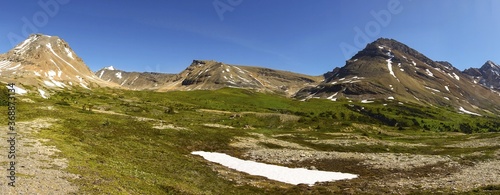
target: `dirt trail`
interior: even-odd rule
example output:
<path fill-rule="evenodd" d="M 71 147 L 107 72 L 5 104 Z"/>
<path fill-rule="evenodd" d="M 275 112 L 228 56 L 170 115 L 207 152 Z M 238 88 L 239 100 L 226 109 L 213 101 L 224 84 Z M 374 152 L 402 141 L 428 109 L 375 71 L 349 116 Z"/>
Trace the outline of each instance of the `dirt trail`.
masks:
<path fill-rule="evenodd" d="M 38 119 L 30 122 L 20 122 L 16 123 L 17 130 L 16 155 L 16 177 L 15 187 L 7 186 L 8 178 L 4 177 L 7 173 L 6 169 L 7 163 L 11 160 L 6 156 L 9 150 L 7 141 L 1 141 L 0 153 L 0 163 L 2 164 L 0 184 L 0 192 L 3 194 L 76 194 L 79 189 L 67 180 L 78 177 L 79 176 L 63 171 L 68 165 L 67 159 L 61 158 L 56 158 L 52 156 L 60 151 L 54 146 L 49 146 L 43 143 L 49 140 L 38 139 L 33 135 L 42 129 L 50 127 L 55 120 L 47 119 Z M 5 130 L 0 136 L 2 140 L 7 140 L 7 135 Z M 2 129 L 8 129 L 4 125 Z"/>

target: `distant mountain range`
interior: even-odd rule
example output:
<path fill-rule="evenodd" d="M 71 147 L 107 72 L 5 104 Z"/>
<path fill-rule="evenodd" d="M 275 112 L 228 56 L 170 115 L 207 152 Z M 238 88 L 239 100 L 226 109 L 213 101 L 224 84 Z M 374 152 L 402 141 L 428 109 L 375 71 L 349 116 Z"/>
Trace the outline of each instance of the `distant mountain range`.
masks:
<path fill-rule="evenodd" d="M 307 86 L 314 86 L 320 83 L 323 78 L 322 76 L 310 76 L 286 71 L 274 70 L 266 68 L 245 66 L 230 65 L 215 61 L 197 60 L 193 60 L 192 64 L 179 74 L 140 73 L 128 72 L 117 70 L 113 68 L 103 68 L 95 73 L 100 78 L 107 81 L 113 82 L 127 88 L 137 90 L 155 90 L 159 91 L 178 90 L 208 90 L 219 89 L 225 87 L 232 87 L 254 89 L 253 90 L 274 92 L 290 96 L 294 95 L 297 91 Z"/>
<path fill-rule="evenodd" d="M 402 103 L 414 103 L 426 106 L 450 106 L 460 112 L 479 115 L 489 112 L 500 113 L 500 66 L 488 60 L 481 68 L 471 68 L 464 71 L 460 71 L 447 62 L 432 60 L 415 50 L 395 40 L 382 38 L 371 43 L 346 62 L 345 66 L 337 68 L 320 76 L 312 76 L 296 73 L 259 67 L 232 65 L 214 61 L 202 60 L 195 60 L 183 71 L 177 74 L 169 74 L 146 72 L 125 72 L 109 66 L 93 73 L 70 47 L 68 43 L 58 37 L 39 34 L 34 34 L 8 52 L 0 55 L 0 82 L 18 82 L 27 92 L 38 93 L 46 98 L 51 91 L 77 88 L 90 89 L 101 87 L 111 87 L 135 90 L 167 91 L 172 90 L 212 90 L 227 87 L 244 88 L 267 92 L 272 92 L 305 101 L 312 98 L 326 99 L 334 101 L 342 100 L 353 101 L 360 101 L 364 103 L 394 101 Z"/>

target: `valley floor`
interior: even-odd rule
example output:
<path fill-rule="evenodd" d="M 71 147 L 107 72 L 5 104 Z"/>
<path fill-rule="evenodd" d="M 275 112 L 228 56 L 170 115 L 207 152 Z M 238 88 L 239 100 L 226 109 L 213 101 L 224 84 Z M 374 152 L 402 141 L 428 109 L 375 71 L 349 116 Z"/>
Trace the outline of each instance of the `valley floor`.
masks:
<path fill-rule="evenodd" d="M 21 97 L 18 109 L 18 166 L 17 188 L 8 188 L 4 177 L 0 191 L 21 194 L 363 194 L 485 194 L 500 193 L 500 134 L 495 132 L 463 133 L 420 129 L 416 127 L 403 128 L 354 120 L 361 115 L 343 102 L 320 101 L 300 102 L 276 96 L 234 89 L 205 92 L 201 91 L 160 93 L 127 91 L 79 92 L 55 94 L 49 100 L 35 97 Z M 331 182 L 319 182 L 312 186 L 300 184 L 293 185 L 243 173 L 206 160 L 200 156 L 190 154 L 194 151 L 201 151 L 223 153 L 241 159 L 288 167 L 356 174 L 358 178 Z M 459 125 L 452 123 L 445 123 L 448 118 L 434 118 L 430 116 L 415 119 L 429 127 L 442 127 L 441 122 L 451 128 Z M 485 122 L 474 126 L 494 126 L 494 118 L 472 118 L 466 115 L 456 114 L 451 117 L 458 121 L 469 120 L 481 120 Z M 436 108 L 433 113 L 440 116 L 451 111 Z M 0 154 L 0 161 L 6 168 L 8 158 Z M 379 106 L 382 114 L 385 105 L 362 105 L 366 108 Z M 398 111 L 404 108 L 396 104 L 387 108 Z M 91 111 L 81 109 L 90 103 L 94 105 Z M 7 143 L 1 145 L 3 151 L 8 152 Z M 6 134 L 1 134 L 1 139 L 6 140 Z M 384 111 L 387 116 L 392 112 Z"/>

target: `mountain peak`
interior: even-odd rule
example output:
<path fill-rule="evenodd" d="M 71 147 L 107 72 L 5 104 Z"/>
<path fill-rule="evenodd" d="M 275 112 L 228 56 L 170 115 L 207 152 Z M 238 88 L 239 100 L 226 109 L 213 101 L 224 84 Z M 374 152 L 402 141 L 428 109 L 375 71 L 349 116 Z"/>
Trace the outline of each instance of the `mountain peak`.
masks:
<path fill-rule="evenodd" d="M 500 66 L 500 65 L 498 65 L 492 61 L 490 60 L 488 60 L 483 66 L 482 68 L 499 68 Z"/>
<path fill-rule="evenodd" d="M 40 34 L 32 34 L 24 41 L 20 43 L 7 53 L 0 56 L 0 70 L 4 80 L 11 81 L 16 79 L 27 84 L 50 90 L 57 89 L 72 88 L 72 86 L 79 86 L 85 88 L 90 88 L 95 84 L 105 86 L 109 84 L 104 81 L 99 80 L 71 48 L 67 42 L 56 36 Z"/>
<path fill-rule="evenodd" d="M 116 69 L 112 66 L 108 66 L 110 67 L 106 67 L 103 69 L 110 70 L 114 70 Z"/>

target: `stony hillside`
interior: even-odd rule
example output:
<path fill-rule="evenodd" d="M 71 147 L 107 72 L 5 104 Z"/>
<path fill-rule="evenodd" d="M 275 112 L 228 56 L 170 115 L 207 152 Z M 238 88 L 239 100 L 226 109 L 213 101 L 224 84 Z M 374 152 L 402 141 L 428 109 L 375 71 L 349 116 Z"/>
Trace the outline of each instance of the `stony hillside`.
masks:
<path fill-rule="evenodd" d="M 0 55 L 0 81 L 5 82 L 15 82 L 19 88 L 18 92 L 29 92 L 21 86 L 34 86 L 38 89 L 32 92 L 40 93 L 44 97 L 47 91 L 69 88 L 79 87 L 89 89 L 101 86 L 116 86 L 115 84 L 109 83 L 102 80 L 95 76 L 91 70 L 87 67 L 83 61 L 71 48 L 68 43 L 58 37 L 39 34 L 33 34 L 28 39 L 21 43 L 5 54 Z"/>
<path fill-rule="evenodd" d="M 152 89 L 160 91 L 179 90 L 212 90 L 227 87 L 243 88 L 254 89 L 258 91 L 267 91 L 274 92 L 290 96 L 294 94 L 303 87 L 316 85 L 324 78 L 321 76 L 312 76 L 284 71 L 268 69 L 267 68 L 231 65 L 215 61 L 199 60 L 194 60 L 185 70 L 178 74 L 144 73 L 133 73 L 117 70 L 107 67 L 96 72 L 97 76 L 104 80 L 113 82 L 130 89 Z"/>
<path fill-rule="evenodd" d="M 449 63 L 434 61 L 415 50 L 401 43 L 391 39 L 378 39 L 347 61 L 344 67 L 335 69 L 327 74 L 328 78 L 318 86 L 305 88 L 296 94 L 296 97 L 301 99 L 320 98 L 335 100 L 342 98 L 369 103 L 376 100 L 406 102 L 413 102 L 423 105 L 451 106 L 460 112 L 479 115 L 484 112 L 492 111 L 493 112 L 500 113 L 500 94 L 497 92 L 478 84 Z"/>

